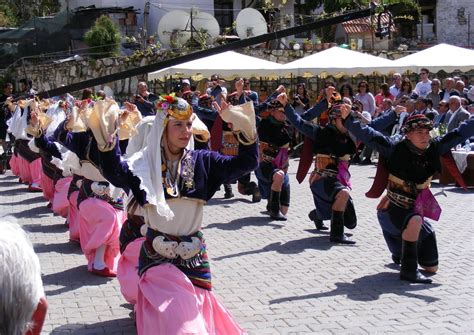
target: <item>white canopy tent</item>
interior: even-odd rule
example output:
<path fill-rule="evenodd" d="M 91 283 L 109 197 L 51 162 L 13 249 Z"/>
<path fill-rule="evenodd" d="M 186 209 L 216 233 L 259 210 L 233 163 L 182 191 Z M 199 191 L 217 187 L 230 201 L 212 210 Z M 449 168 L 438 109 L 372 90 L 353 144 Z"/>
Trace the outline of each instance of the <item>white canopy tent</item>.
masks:
<path fill-rule="evenodd" d="M 400 68 L 405 71 L 419 72 L 421 68 L 428 68 L 431 72 L 435 73 L 442 70 L 449 73 L 453 72 L 457 70 L 464 72 L 474 69 L 474 50 L 459 47 L 442 43 L 396 60 L 393 62 L 395 67 Z"/>
<path fill-rule="evenodd" d="M 348 75 L 352 76 L 360 74 L 366 75 L 379 74 L 384 74 L 399 71 L 394 67 L 393 62 L 394 61 L 371 55 L 338 47 L 334 47 L 311 55 L 283 65 L 283 74 L 288 75 L 292 73 L 298 76 L 308 77 L 315 76 L 322 76 L 331 75 L 336 77 L 340 77 L 344 75 Z"/>
<path fill-rule="evenodd" d="M 237 77 L 264 77 L 275 78 L 280 77 L 282 65 L 277 63 L 242 54 L 231 51 L 221 53 L 187 62 L 147 74 L 149 80 L 160 79 L 171 76 L 179 78 L 191 78 L 196 81 L 207 78 L 216 73 L 222 78 L 227 80 L 231 80 Z"/>

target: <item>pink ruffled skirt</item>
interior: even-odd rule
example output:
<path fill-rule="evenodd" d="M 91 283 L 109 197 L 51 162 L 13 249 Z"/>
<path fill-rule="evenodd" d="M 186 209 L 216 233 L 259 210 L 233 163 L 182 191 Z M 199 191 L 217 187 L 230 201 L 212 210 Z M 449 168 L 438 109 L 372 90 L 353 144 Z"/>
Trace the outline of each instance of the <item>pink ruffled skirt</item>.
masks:
<path fill-rule="evenodd" d="M 41 186 L 44 198 L 49 202 L 51 203 L 53 201 L 55 189 L 54 180 L 53 180 L 45 174 L 42 171 L 41 176 Z"/>
<path fill-rule="evenodd" d="M 17 155 L 17 160 L 19 176 L 21 178 L 22 182 L 27 184 L 31 184 L 33 180 L 32 179 L 30 168 L 30 163 L 20 155 Z"/>
<path fill-rule="evenodd" d="M 14 176 L 20 176 L 19 166 L 18 157 L 17 155 L 13 154 L 12 155 L 9 162 L 10 168 Z"/>
<path fill-rule="evenodd" d="M 38 186 L 41 186 L 41 182 L 43 173 L 41 158 L 39 158 L 33 161 L 34 162 L 29 163 L 29 167 L 32 181 L 31 180 L 31 184 L 34 184 Z"/>
<path fill-rule="evenodd" d="M 52 209 L 54 213 L 63 217 L 66 218 L 68 217 L 69 207 L 70 207 L 69 202 L 67 198 L 67 194 L 72 177 L 70 176 L 59 179 L 56 183 L 55 186 L 54 196 L 52 202 Z"/>
<path fill-rule="evenodd" d="M 119 282 L 120 286 L 121 292 L 125 299 L 131 304 L 136 304 L 137 299 L 138 283 L 139 279 L 138 270 L 138 261 L 141 248 L 143 241 L 146 239 L 144 238 L 139 238 L 129 243 L 120 257 L 117 268 L 117 278 Z"/>
<path fill-rule="evenodd" d="M 178 268 L 170 264 L 162 264 L 148 269 L 139 280 L 137 302 L 135 308 L 138 334 L 143 335 L 172 334 L 176 335 L 193 334 L 226 335 L 245 334 L 222 304 L 218 301 L 213 292 L 196 287 L 190 281 Z"/>
<path fill-rule="evenodd" d="M 69 239 L 75 241 L 79 241 L 80 237 L 80 228 L 79 230 L 81 218 L 78 211 L 77 206 L 77 202 L 79 191 L 75 191 L 71 193 L 68 201 L 70 206 L 68 212 L 67 221 L 69 225 Z"/>
<path fill-rule="evenodd" d="M 116 209 L 106 202 L 102 200 L 94 198 L 88 198 L 80 203 L 79 208 L 79 214 L 81 218 L 79 227 L 80 231 L 80 242 L 82 250 L 88 261 L 88 270 L 91 271 L 93 267 L 93 263 L 96 249 L 105 244 L 106 246 L 104 261 L 107 267 L 116 272 L 116 265 L 120 256 L 119 237 L 121 226 L 124 220 L 124 211 Z"/>

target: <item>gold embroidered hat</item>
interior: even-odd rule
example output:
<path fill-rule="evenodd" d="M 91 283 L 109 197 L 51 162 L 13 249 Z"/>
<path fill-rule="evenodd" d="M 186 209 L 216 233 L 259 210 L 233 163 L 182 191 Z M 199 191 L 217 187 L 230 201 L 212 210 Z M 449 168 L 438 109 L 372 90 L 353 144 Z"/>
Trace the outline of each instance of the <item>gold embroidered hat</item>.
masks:
<path fill-rule="evenodd" d="M 182 120 L 188 120 L 191 116 L 193 112 L 192 106 L 185 100 L 181 98 L 177 97 L 173 94 L 169 94 L 171 95 L 166 95 L 160 96 L 156 104 L 156 108 L 161 111 L 165 112 L 167 117 L 171 117 L 175 119 Z"/>

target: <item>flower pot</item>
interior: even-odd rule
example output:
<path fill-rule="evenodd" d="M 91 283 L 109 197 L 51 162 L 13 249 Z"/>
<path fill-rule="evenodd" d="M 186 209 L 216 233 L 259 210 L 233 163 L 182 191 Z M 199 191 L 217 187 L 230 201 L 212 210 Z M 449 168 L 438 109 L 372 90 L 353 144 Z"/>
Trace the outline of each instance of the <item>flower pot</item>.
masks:
<path fill-rule="evenodd" d="M 303 46 L 304 46 L 304 50 L 307 51 L 312 51 L 313 47 L 314 46 L 310 43 L 304 43 Z"/>
<path fill-rule="evenodd" d="M 337 43 L 331 42 L 333 43 L 329 43 L 329 48 L 331 48 L 337 46 Z"/>
<path fill-rule="evenodd" d="M 317 43 L 313 45 L 313 50 L 318 51 L 322 50 L 323 46 L 322 43 Z"/>
<path fill-rule="evenodd" d="M 324 50 L 329 48 L 330 47 L 330 43 L 322 43 L 323 48 Z"/>

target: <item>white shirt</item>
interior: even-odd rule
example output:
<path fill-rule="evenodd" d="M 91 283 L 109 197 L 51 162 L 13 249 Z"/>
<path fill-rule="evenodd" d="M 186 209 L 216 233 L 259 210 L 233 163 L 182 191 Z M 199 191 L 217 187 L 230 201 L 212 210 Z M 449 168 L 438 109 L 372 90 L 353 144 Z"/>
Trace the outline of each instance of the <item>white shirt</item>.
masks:
<path fill-rule="evenodd" d="M 422 81 L 417 83 L 414 90 L 419 96 L 425 98 L 431 90 L 431 80 L 426 81 L 428 82 L 424 82 Z"/>
<path fill-rule="evenodd" d="M 401 88 L 397 88 L 394 83 L 394 85 L 390 86 L 389 90 L 391 95 L 392 94 L 395 97 L 397 97 L 399 93 Z"/>

